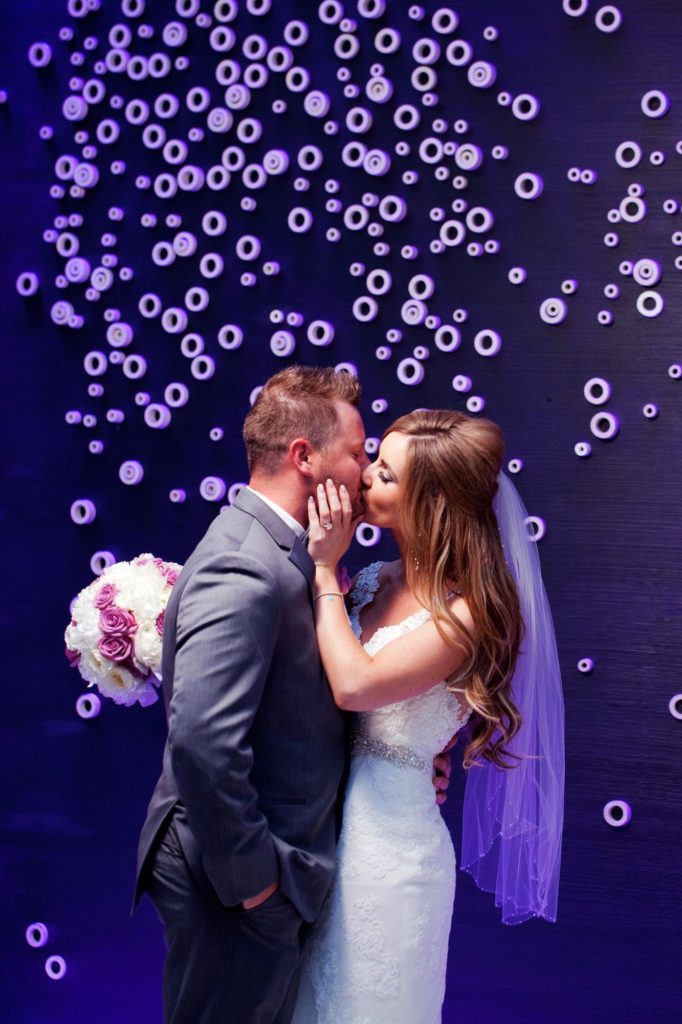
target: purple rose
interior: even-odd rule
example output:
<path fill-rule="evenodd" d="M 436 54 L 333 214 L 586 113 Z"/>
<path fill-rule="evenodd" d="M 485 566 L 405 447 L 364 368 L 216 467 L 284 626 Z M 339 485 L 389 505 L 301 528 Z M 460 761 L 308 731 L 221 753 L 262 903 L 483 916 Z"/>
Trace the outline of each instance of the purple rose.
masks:
<path fill-rule="evenodd" d="M 94 600 L 94 606 L 98 609 L 103 609 L 113 604 L 115 597 L 118 592 L 117 586 L 113 583 L 105 583 L 100 589 Z"/>
<path fill-rule="evenodd" d="M 131 612 L 115 606 L 110 606 L 101 610 L 99 618 L 99 626 L 103 634 L 109 634 L 128 635 L 137 631 L 137 624 L 134 616 Z"/>
<path fill-rule="evenodd" d="M 178 578 L 179 572 L 175 569 L 171 568 L 166 571 L 166 581 L 169 586 L 174 586 Z"/>
<path fill-rule="evenodd" d="M 77 667 L 79 661 L 81 656 L 80 652 L 74 650 L 66 647 L 65 652 L 67 658 L 69 662 L 69 667 L 73 668 Z"/>
<path fill-rule="evenodd" d="M 132 651 L 132 641 L 129 635 L 124 635 L 108 634 L 99 639 L 98 646 L 102 654 L 106 657 L 116 662 L 121 662 L 131 657 Z"/>
<path fill-rule="evenodd" d="M 163 636 L 163 628 L 165 616 L 165 609 L 157 616 L 155 625 L 159 636 Z"/>

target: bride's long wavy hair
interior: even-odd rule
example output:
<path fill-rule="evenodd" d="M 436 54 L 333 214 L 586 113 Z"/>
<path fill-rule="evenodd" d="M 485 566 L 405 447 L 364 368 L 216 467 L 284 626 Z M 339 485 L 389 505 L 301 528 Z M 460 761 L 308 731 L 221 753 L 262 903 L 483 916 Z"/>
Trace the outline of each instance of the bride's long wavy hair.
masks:
<path fill-rule="evenodd" d="M 408 587 L 429 609 L 439 633 L 449 642 L 464 648 L 466 656 L 461 668 L 447 680 L 449 687 L 464 686 L 473 713 L 463 762 L 466 769 L 485 759 L 503 768 L 513 768 L 503 758 L 512 756 L 504 747 L 521 727 L 521 717 L 509 687 L 523 631 L 517 590 L 507 566 L 493 504 L 504 453 L 503 433 L 494 422 L 446 410 L 417 410 L 396 420 L 383 436 L 395 431 L 411 437 L 397 508 L 398 527 L 405 546 L 405 574 Z M 477 633 L 477 642 L 448 604 L 446 595 L 450 586 L 456 586 L 466 598 Z"/>

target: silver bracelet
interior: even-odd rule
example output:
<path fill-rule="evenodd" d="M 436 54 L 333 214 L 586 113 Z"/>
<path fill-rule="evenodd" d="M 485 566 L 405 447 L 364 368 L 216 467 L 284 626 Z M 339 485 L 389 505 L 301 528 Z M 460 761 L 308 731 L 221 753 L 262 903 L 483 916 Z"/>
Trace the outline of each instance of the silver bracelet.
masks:
<path fill-rule="evenodd" d="M 337 596 L 343 599 L 344 595 L 340 592 L 324 592 L 314 597 L 314 602 L 324 597 L 332 598 Z"/>

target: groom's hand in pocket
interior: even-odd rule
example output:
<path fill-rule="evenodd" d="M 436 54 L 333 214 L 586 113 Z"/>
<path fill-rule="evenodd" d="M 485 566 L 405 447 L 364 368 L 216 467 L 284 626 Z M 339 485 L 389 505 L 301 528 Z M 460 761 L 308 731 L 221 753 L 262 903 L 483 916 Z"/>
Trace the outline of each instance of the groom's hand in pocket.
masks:
<path fill-rule="evenodd" d="M 255 896 L 246 899 L 242 901 L 242 905 L 243 909 L 248 910 L 254 909 L 266 901 L 269 897 L 273 895 L 279 887 L 279 881 L 275 881 Z"/>

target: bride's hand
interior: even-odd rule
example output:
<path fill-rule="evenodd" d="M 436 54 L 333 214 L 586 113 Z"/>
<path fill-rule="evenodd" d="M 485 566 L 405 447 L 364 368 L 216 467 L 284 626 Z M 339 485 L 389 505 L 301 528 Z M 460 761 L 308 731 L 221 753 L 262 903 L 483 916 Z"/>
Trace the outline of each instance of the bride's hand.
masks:
<path fill-rule="evenodd" d="M 345 485 L 341 485 L 338 491 L 332 480 L 327 480 L 326 487 L 319 483 L 317 490 L 317 503 L 311 495 L 308 502 L 309 526 L 308 552 L 318 568 L 326 567 L 334 571 L 339 560 L 349 546 L 355 529 L 361 517 L 353 519 L 351 500 Z"/>

